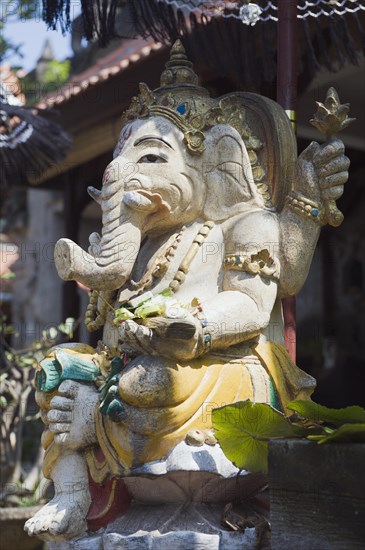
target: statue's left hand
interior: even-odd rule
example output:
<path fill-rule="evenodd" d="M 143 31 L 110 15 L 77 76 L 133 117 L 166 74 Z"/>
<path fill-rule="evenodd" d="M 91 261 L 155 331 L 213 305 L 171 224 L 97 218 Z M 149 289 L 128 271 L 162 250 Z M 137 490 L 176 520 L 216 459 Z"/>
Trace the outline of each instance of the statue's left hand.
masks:
<path fill-rule="evenodd" d="M 313 162 L 316 169 L 319 184 L 321 199 L 325 202 L 329 200 L 337 200 L 343 195 L 344 185 L 348 179 L 348 170 L 350 163 L 349 159 L 344 155 L 345 149 L 343 142 L 338 139 L 333 139 L 320 147 L 318 152 L 314 155 Z"/>
<path fill-rule="evenodd" d="M 122 347 L 137 352 L 163 356 L 179 360 L 189 360 L 199 355 L 201 350 L 203 337 L 201 324 L 191 313 L 186 313 L 185 317 L 180 319 L 171 319 L 163 317 L 157 317 L 145 319 L 143 324 L 138 324 L 132 320 L 126 321 L 119 329 L 119 334 L 123 343 Z"/>
<path fill-rule="evenodd" d="M 348 170 L 350 162 L 344 153 L 344 145 L 342 141 L 338 139 L 334 139 L 320 146 L 317 142 L 313 142 L 302 152 L 297 161 L 294 189 L 310 199 L 324 203 L 329 200 L 336 200 L 341 197 L 346 182 L 348 178 Z"/>

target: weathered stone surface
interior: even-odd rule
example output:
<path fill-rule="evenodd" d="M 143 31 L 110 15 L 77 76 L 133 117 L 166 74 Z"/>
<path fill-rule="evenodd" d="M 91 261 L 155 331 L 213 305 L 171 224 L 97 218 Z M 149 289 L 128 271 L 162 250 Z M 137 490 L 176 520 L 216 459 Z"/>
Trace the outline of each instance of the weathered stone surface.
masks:
<path fill-rule="evenodd" d="M 270 511 L 272 527 L 272 550 L 280 550 L 284 548 L 327 550 L 351 550 L 364 548 L 365 534 L 365 445 L 360 443 L 319 445 L 306 441 L 271 441 L 269 455 Z"/>
<path fill-rule="evenodd" d="M 154 550 L 184 550 L 188 549 L 201 550 L 254 550 L 256 541 L 255 529 L 249 528 L 243 532 L 231 532 L 222 528 L 220 524 L 222 509 L 222 505 L 210 505 L 199 503 L 168 504 L 160 505 L 145 505 L 138 503 L 133 503 L 127 513 L 109 525 L 105 532 L 97 536 L 85 538 L 67 543 L 53 543 L 49 545 L 49 550 Z"/>
<path fill-rule="evenodd" d="M 100 534 L 95 536 L 91 535 L 78 540 L 74 540 L 70 542 L 49 542 L 47 546 L 48 550 L 103 550 L 102 543 L 102 538 Z"/>
<path fill-rule="evenodd" d="M 129 476 L 124 478 L 124 482 L 134 500 L 147 504 L 166 503 L 182 503 L 186 502 L 203 503 L 212 503 L 243 502 L 247 496 L 254 494 L 264 487 L 268 477 L 264 474 L 250 474 L 232 475 L 228 477 L 222 476 L 204 469 L 193 471 L 182 470 L 180 466 L 180 470 L 171 471 L 165 474 L 157 475 L 149 475 Z"/>
<path fill-rule="evenodd" d="M 214 100 L 200 86 L 180 42 L 175 43 L 160 85 L 153 93 L 144 83 L 123 119 L 123 128 L 112 160 L 105 170 L 101 192 L 91 188 L 91 195 L 102 206 L 102 234 L 91 233 L 88 253 L 67 238 L 59 240 L 54 251 L 58 274 L 66 280 L 76 280 L 93 289 L 85 319 L 89 331 L 104 327 L 102 340 L 90 358 L 100 374 L 93 382 L 76 376 L 80 361 L 65 374 L 63 365 L 52 365 L 64 375 L 56 396 L 39 398 L 46 426 L 44 473 L 55 482 L 58 494 L 27 526 L 29 533 L 60 540 L 80 537 L 93 517 L 89 478 L 108 494 L 95 518 L 116 517 L 118 498 L 106 483 L 121 476 L 135 500 L 149 501 L 142 508 L 130 507 L 113 531 L 100 535 L 103 548 L 143 546 L 167 548 L 174 536 L 176 545 L 217 548 L 247 541 L 248 533 L 221 536 L 219 524 L 204 519 L 210 505 L 240 500 L 234 487 L 237 470 L 225 459 L 217 445 L 208 446 L 204 433 L 212 428 L 212 410 L 226 404 L 249 399 L 283 408 L 294 398 L 308 399 L 316 382 L 292 363 L 282 343 L 281 297 L 298 291 L 305 281 L 322 224 L 326 223 L 327 202 L 341 196 L 349 160 L 344 156 L 342 142 L 334 141 L 321 147 L 313 142 L 297 159 L 295 137 L 286 113 L 277 103 L 255 94 L 234 93 Z M 156 516 L 174 505 L 173 524 L 165 525 L 167 514 L 157 520 Z M 47 358 L 39 364 L 42 375 L 47 376 Z M 251 480 L 238 476 L 239 489 Z M 187 434 L 192 444 L 191 451 L 184 442 Z M 72 500 L 66 493 L 72 485 Z"/>
<path fill-rule="evenodd" d="M 199 447 L 191 446 L 182 441 L 172 451 L 165 459 L 154 461 L 132 469 L 130 474 L 137 475 L 161 475 L 170 472 L 176 471 L 181 469 L 181 464 L 184 464 L 184 469 L 190 471 L 200 471 L 216 473 L 225 477 L 235 475 L 240 471 L 225 456 L 218 443 L 213 446 L 205 444 Z"/>

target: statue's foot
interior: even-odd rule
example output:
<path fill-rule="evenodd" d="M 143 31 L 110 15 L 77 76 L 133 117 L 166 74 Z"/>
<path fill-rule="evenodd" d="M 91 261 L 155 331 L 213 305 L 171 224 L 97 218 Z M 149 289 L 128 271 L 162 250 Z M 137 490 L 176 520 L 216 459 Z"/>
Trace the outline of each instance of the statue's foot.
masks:
<path fill-rule="evenodd" d="M 50 403 L 51 409 L 47 415 L 49 425 L 49 429 L 54 435 L 54 440 L 63 450 L 67 449 L 76 451 L 94 444 L 97 440 L 95 429 L 95 414 L 99 401 L 98 392 L 94 386 L 89 385 L 70 380 L 65 380 L 60 385 L 58 389 L 58 395 L 53 397 Z"/>
<path fill-rule="evenodd" d="M 82 493 L 78 495 L 73 492 L 72 494 L 68 493 L 56 496 L 48 503 L 44 506 L 31 518 L 25 523 L 24 530 L 31 536 L 36 536 L 47 541 L 58 541 L 67 540 L 78 537 L 85 533 L 87 529 L 87 523 L 85 519 L 88 510 L 89 504 L 85 499 Z"/>

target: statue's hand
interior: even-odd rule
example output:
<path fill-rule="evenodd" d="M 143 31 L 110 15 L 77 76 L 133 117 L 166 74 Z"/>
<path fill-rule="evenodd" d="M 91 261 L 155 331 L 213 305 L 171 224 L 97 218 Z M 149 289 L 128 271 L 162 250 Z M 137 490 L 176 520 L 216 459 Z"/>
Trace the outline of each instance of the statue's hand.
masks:
<path fill-rule="evenodd" d="M 296 165 L 296 174 L 294 182 L 294 190 L 301 193 L 310 199 L 320 201 L 320 191 L 316 167 L 314 164 L 314 157 L 320 150 L 320 145 L 316 142 L 312 142 L 298 157 Z"/>
<path fill-rule="evenodd" d="M 341 197 L 346 182 L 348 178 L 348 169 L 350 162 L 348 158 L 344 155 L 344 145 L 342 141 L 338 139 L 334 139 L 321 146 L 317 142 L 312 142 L 301 154 L 298 158 L 296 168 L 296 177 L 294 185 L 294 190 L 299 192 L 308 198 L 323 204 L 330 200 L 336 200 Z"/>
<path fill-rule="evenodd" d="M 143 326 L 131 320 L 124 323 L 119 329 L 119 334 L 123 343 L 122 347 L 137 352 L 163 356 L 178 360 L 190 360 L 199 355 L 201 351 L 203 338 L 203 333 L 202 326 L 199 320 L 186 311 L 185 317 L 180 319 L 175 318 L 157 317 L 144 319 Z"/>
<path fill-rule="evenodd" d="M 329 200 L 337 200 L 343 195 L 344 185 L 348 179 L 348 170 L 350 163 L 349 159 L 344 154 L 345 148 L 343 142 L 338 139 L 334 139 L 320 147 L 318 152 L 314 156 L 313 160 L 316 170 L 319 184 L 321 199 L 325 202 Z"/>

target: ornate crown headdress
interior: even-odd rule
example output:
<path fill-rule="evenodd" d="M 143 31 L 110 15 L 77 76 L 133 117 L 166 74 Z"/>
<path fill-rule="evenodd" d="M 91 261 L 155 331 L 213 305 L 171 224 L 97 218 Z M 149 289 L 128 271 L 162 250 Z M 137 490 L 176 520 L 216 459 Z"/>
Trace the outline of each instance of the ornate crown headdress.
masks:
<path fill-rule="evenodd" d="M 205 131 L 218 124 L 227 124 L 236 129 L 241 136 L 248 152 L 257 189 L 261 194 L 267 207 L 277 206 L 281 207 L 291 184 L 291 175 L 284 177 L 290 183 L 284 186 L 284 193 L 275 191 L 276 179 L 282 180 L 282 174 L 276 174 L 277 170 L 272 165 L 272 157 L 279 157 L 285 155 L 289 158 L 296 156 L 292 131 L 285 112 L 274 102 L 256 94 L 234 93 L 215 99 L 210 97 L 208 90 L 198 85 L 198 78 L 193 69 L 193 65 L 188 59 L 181 41 L 177 40 L 172 47 L 169 59 L 161 76 L 160 87 L 153 91 L 144 83 L 140 83 L 140 94 L 132 99 L 130 107 L 125 111 L 122 117 L 123 126 L 135 120 L 156 116 L 161 116 L 171 121 L 184 133 L 184 141 L 188 151 L 194 155 L 201 155 L 205 148 Z M 285 135 L 291 134 L 289 140 L 279 138 L 279 148 L 272 155 L 267 147 L 268 133 L 276 129 L 279 133 L 284 129 Z M 259 133 L 252 131 L 252 120 Z M 261 124 L 256 122 L 261 118 Z M 271 149 L 275 148 L 274 142 Z M 282 188 L 283 182 L 279 181 Z"/>

